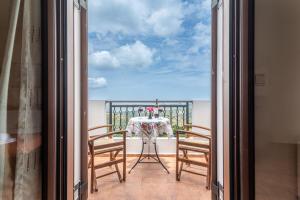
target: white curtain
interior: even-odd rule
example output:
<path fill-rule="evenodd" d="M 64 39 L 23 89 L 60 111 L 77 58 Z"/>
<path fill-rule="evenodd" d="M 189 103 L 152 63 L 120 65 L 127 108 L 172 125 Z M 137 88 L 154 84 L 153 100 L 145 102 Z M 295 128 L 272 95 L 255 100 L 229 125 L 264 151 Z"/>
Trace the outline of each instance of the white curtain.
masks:
<path fill-rule="evenodd" d="M 24 199 L 29 200 L 41 199 L 41 192 L 42 188 L 40 158 L 41 132 L 41 57 L 41 0 L 14 0 L 12 8 L 7 44 L 5 51 L 1 73 L 0 85 L 1 89 L 0 93 L 1 97 L 0 130 L 10 136 L 15 138 L 15 156 L 11 152 L 8 154 L 4 144 L 0 150 L 1 157 L 0 172 L 0 199 L 14 199 L 18 200 Z M 10 115 L 10 120 L 6 120 L 8 115 Z"/>
<path fill-rule="evenodd" d="M 10 167 L 8 162 L 6 150 L 7 150 L 6 145 L 6 141 L 8 137 L 7 130 L 7 110 L 8 90 L 10 74 L 14 45 L 15 38 L 17 26 L 17 21 L 19 13 L 20 4 L 20 0 L 12 0 L 11 5 L 11 9 L 9 22 L 9 26 L 6 38 L 6 43 L 4 51 L 3 60 L 1 68 L 0 83 L 0 134 L 1 139 L 0 148 L 0 199 L 4 199 L 5 195 L 7 182 L 6 180 L 7 174 L 10 174 Z"/>

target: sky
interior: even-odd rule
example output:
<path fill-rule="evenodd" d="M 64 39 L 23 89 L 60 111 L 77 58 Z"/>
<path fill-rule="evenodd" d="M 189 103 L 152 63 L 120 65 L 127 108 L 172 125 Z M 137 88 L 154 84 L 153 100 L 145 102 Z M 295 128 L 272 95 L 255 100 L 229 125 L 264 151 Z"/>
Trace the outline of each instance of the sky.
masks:
<path fill-rule="evenodd" d="M 89 66 L 89 99 L 98 100 L 153 100 L 157 99 L 164 100 L 185 100 L 210 99 L 210 74 L 211 48 L 210 44 L 211 36 L 211 0 L 89 0 L 88 28 L 89 46 L 88 60 Z"/>

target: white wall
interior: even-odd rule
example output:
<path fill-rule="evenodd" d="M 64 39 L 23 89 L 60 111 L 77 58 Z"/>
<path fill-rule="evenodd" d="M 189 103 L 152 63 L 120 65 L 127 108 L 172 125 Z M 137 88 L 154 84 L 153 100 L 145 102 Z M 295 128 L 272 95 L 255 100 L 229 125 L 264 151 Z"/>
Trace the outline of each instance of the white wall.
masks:
<path fill-rule="evenodd" d="M 106 118 L 106 111 L 105 104 L 105 100 L 89 100 L 88 105 L 88 128 L 94 127 L 96 126 L 108 124 L 108 122 Z M 107 130 L 103 130 L 98 133 L 105 133 L 103 132 Z M 91 132 L 91 135 L 96 134 L 95 132 Z"/>
<path fill-rule="evenodd" d="M 264 84 L 256 85 L 255 110 L 255 139 L 256 145 L 255 149 L 256 177 L 256 199 L 270 199 L 274 200 L 285 199 L 296 199 L 297 193 L 297 144 L 300 140 L 300 93 L 299 89 L 300 81 L 300 58 L 299 54 L 300 50 L 300 1 L 292 0 L 256 0 L 255 5 L 255 73 L 264 77 Z"/>
<path fill-rule="evenodd" d="M 210 128 L 211 126 L 211 103 L 210 101 L 200 100 L 193 100 L 192 113 L 192 124 L 204 126 Z M 195 131 L 197 131 L 196 127 L 192 129 Z"/>

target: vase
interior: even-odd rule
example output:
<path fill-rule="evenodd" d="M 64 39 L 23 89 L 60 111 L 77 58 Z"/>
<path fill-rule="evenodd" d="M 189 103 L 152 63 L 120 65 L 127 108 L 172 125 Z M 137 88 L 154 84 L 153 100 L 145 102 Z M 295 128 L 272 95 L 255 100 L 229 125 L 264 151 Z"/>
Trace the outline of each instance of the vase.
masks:
<path fill-rule="evenodd" d="M 152 113 L 150 111 L 149 114 L 148 119 L 152 119 Z"/>

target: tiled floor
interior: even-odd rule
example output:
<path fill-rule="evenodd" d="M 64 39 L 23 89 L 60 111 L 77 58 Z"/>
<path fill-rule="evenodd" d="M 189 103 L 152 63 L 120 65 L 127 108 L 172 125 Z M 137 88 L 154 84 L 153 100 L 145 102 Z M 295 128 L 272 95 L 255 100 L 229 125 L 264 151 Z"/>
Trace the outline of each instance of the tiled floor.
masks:
<path fill-rule="evenodd" d="M 162 160 L 170 171 L 170 175 L 158 164 L 140 164 L 129 174 L 127 173 L 127 181 L 119 184 L 117 174 L 110 175 L 97 180 L 99 192 L 89 193 L 89 200 L 145 200 L 143 199 L 152 200 L 211 200 L 211 193 L 205 187 L 205 177 L 203 177 L 183 172 L 180 183 L 175 180 L 175 157 L 162 157 Z M 127 157 L 127 172 L 132 167 L 137 158 L 133 157 Z M 97 173 L 98 176 L 103 173 L 105 169 L 99 169 Z M 96 162 L 100 162 L 102 160 L 108 158 L 99 157 Z M 108 171 L 113 169 L 107 168 Z"/>

